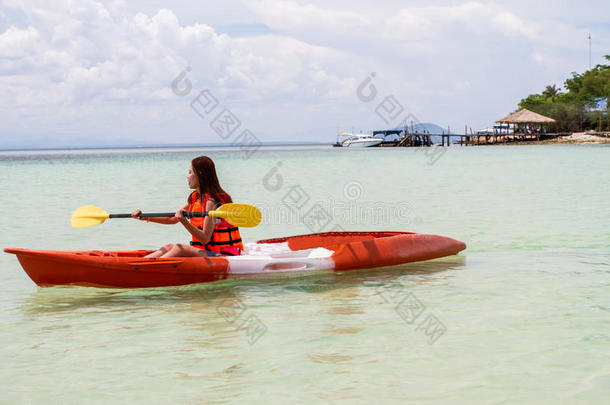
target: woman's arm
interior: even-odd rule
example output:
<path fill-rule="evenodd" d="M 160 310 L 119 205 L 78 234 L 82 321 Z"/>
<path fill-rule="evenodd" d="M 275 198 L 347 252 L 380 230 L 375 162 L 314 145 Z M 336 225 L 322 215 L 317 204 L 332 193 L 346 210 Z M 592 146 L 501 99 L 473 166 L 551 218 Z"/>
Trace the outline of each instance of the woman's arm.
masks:
<path fill-rule="evenodd" d="M 214 230 L 215 218 L 206 216 L 204 219 L 203 230 L 198 229 L 197 227 L 193 226 L 189 220 L 182 215 L 182 210 L 177 211 L 175 216 L 176 220 L 181 222 L 188 232 L 192 235 L 200 242 L 204 245 L 209 242 L 212 236 Z M 206 204 L 205 211 L 213 211 L 216 207 L 216 203 L 213 199 L 208 199 Z"/>
<path fill-rule="evenodd" d="M 166 224 L 171 225 L 175 224 L 179 222 L 176 217 L 158 217 L 154 218 L 148 218 L 149 222 L 153 222 L 161 224 Z"/>
<path fill-rule="evenodd" d="M 152 222 L 163 224 L 175 224 L 179 222 L 179 220 L 175 217 L 161 217 L 149 218 L 143 217 L 141 216 L 142 212 L 142 211 L 138 209 L 131 213 L 132 217 L 143 221 Z"/>

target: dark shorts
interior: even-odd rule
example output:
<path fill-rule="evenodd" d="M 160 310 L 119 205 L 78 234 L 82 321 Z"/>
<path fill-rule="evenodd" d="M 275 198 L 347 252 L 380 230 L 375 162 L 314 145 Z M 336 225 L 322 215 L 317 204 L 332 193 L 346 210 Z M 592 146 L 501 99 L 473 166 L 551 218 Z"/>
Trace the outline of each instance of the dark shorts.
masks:
<path fill-rule="evenodd" d="M 203 252 L 201 252 L 206 254 L 203 256 L 210 257 L 214 257 L 223 256 L 219 253 L 214 251 L 207 250 L 203 250 Z"/>

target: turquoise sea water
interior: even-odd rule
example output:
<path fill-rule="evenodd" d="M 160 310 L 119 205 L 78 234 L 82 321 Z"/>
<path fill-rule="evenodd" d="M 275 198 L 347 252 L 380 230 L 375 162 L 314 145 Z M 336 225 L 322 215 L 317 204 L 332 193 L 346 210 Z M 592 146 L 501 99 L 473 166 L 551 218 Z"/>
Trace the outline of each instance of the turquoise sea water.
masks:
<path fill-rule="evenodd" d="M 323 147 L 272 147 L 260 149 L 248 159 L 236 149 L 0 152 L 0 205 L 4 214 L 0 246 L 69 250 L 154 248 L 168 242 L 184 242 L 188 236 L 179 226 L 165 226 L 130 220 L 111 220 L 96 228 L 72 229 L 68 222 L 73 209 L 91 203 L 112 212 L 175 210 L 183 205 L 188 191 L 185 178 L 190 159 L 204 153 L 215 159 L 221 182 L 237 201 L 255 204 L 264 212 L 263 225 L 241 231 L 247 241 L 327 230 L 404 230 L 445 235 L 467 242 L 468 248 L 457 257 L 372 271 L 272 280 L 243 280 L 182 287 L 134 290 L 69 287 L 38 288 L 28 279 L 13 255 L 0 254 L 0 392 L 0 402 L 96 403 L 138 401 L 150 403 L 396 403 L 408 400 L 437 403 L 606 403 L 610 388 L 610 146 L 550 145 L 538 146 L 450 147 L 443 155 L 403 148 L 352 150 Z"/>

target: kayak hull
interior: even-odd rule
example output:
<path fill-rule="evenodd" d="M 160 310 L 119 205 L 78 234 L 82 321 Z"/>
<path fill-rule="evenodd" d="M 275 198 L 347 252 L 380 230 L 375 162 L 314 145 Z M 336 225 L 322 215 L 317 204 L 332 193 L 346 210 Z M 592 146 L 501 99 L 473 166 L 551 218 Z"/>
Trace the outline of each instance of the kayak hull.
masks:
<path fill-rule="evenodd" d="M 102 287 L 135 288 L 173 286 L 211 282 L 234 278 L 285 276 L 382 267 L 433 259 L 456 254 L 467 247 L 463 242 L 443 236 L 402 232 L 328 232 L 264 240 L 256 243 L 254 248 L 264 251 L 241 256 L 207 257 L 179 257 L 163 259 L 144 259 L 145 255 L 151 252 L 146 250 L 124 251 L 58 251 L 5 248 L 5 252 L 15 254 L 26 273 L 38 286 L 72 285 Z"/>

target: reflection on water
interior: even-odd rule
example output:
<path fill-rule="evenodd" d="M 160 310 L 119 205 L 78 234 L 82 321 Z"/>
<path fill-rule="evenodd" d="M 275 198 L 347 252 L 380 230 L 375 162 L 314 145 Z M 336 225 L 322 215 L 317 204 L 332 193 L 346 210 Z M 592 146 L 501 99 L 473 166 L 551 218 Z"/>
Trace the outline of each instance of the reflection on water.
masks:
<path fill-rule="evenodd" d="M 327 293 L 330 300 L 349 298 L 349 294 L 341 291 L 355 287 L 376 288 L 388 283 L 397 283 L 400 277 L 409 276 L 405 281 L 417 283 L 434 281 L 451 276 L 450 270 L 459 270 L 465 268 L 466 259 L 461 255 L 452 257 L 417 263 L 411 263 L 376 269 L 369 269 L 335 273 L 324 273 L 297 278 L 237 279 L 201 284 L 183 286 L 141 289 L 102 289 L 86 287 L 62 286 L 39 288 L 25 299 L 21 307 L 25 313 L 36 316 L 46 313 L 57 313 L 88 309 L 94 311 L 101 311 L 123 306 L 130 310 L 155 307 L 172 311 L 172 304 L 211 305 L 230 298 L 242 300 L 252 297 L 284 294 L 299 291 L 310 294 Z"/>

